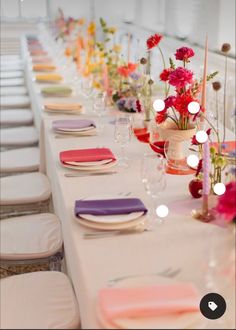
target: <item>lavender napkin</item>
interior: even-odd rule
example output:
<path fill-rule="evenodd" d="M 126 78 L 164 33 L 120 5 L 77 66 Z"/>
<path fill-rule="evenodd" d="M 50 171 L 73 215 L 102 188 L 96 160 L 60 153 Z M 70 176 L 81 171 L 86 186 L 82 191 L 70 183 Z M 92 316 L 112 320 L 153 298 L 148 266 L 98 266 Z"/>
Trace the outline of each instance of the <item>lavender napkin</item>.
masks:
<path fill-rule="evenodd" d="M 75 215 L 78 216 L 81 214 L 104 215 L 111 215 L 128 214 L 134 212 L 142 212 L 146 213 L 147 209 L 141 200 L 137 198 L 125 198 L 123 199 L 118 199 L 96 200 L 79 200 L 75 202 Z"/>
<path fill-rule="evenodd" d="M 78 129 L 85 128 L 96 127 L 95 123 L 91 120 L 83 119 L 80 119 L 76 120 L 57 120 L 52 122 L 52 128 L 56 130 L 61 129 Z"/>

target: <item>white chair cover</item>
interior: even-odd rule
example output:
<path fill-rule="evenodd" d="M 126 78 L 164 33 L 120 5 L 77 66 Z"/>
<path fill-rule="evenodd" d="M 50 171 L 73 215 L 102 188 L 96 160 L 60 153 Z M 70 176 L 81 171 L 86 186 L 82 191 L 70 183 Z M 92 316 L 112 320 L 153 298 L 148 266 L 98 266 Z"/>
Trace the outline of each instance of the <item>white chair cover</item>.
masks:
<path fill-rule="evenodd" d="M 45 272 L 37 272 L 8 277 L 0 280 L 0 294 L 1 300 L 0 313 L 1 317 L 0 325 L 1 329 L 78 329 L 80 321 L 78 305 L 70 282 L 67 276 L 60 272 L 49 271 Z"/>
<path fill-rule="evenodd" d="M 33 259 L 46 258 L 55 254 L 62 249 L 62 242 L 61 225 L 59 219 L 54 214 L 46 213 L 17 217 L 1 220 L 0 243 L 0 259 L 5 260 L 20 260 Z"/>

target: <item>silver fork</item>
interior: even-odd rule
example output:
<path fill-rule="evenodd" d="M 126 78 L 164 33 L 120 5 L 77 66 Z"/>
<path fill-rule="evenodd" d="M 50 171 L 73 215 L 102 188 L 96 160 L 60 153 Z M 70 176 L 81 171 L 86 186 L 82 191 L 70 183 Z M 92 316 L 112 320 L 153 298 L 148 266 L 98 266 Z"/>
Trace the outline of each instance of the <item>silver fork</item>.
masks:
<path fill-rule="evenodd" d="M 147 274 L 138 274 L 122 276 L 118 277 L 108 280 L 107 284 L 108 286 L 112 286 L 118 282 L 123 280 L 126 279 L 138 277 L 149 276 L 147 275 L 156 276 L 161 276 L 165 277 L 172 278 L 176 276 L 180 273 L 181 269 L 182 268 L 178 268 L 174 269 L 171 267 L 169 267 L 160 272 L 158 272 Z"/>

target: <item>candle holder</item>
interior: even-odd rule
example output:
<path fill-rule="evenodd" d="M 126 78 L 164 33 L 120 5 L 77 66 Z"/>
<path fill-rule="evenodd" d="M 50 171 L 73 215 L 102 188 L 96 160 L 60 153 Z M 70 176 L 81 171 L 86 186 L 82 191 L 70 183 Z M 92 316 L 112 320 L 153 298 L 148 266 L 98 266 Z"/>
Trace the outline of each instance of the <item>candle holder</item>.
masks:
<path fill-rule="evenodd" d="M 192 217 L 203 222 L 210 222 L 214 220 L 215 220 L 215 212 L 211 209 L 209 209 L 209 204 L 208 195 L 203 195 L 202 208 L 198 210 L 197 209 L 193 209 L 191 213 Z M 212 199 L 211 202 L 214 203 L 215 201 L 215 199 Z"/>

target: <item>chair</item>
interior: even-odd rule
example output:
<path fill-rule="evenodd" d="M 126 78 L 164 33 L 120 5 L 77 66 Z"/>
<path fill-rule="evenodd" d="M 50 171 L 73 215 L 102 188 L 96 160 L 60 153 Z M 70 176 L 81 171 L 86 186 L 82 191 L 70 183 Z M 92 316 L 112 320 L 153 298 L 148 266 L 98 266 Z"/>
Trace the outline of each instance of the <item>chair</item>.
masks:
<path fill-rule="evenodd" d="M 22 126 L 24 127 L 8 128 L 1 129 L 0 134 L 0 146 L 4 148 L 18 148 L 36 145 L 38 142 L 38 135 L 36 130 L 35 127 L 31 126 Z"/>
<path fill-rule="evenodd" d="M 42 213 L 40 214 L 23 216 L 1 220 L 0 243 L 0 276 L 1 278 L 12 275 L 29 272 L 43 270 L 61 270 L 61 260 L 63 256 L 62 249 L 62 242 L 61 225 L 59 219 L 54 214 L 46 213 Z"/>
<path fill-rule="evenodd" d="M 10 95 L 14 96 L 21 95 L 27 95 L 28 92 L 26 87 L 24 86 L 15 86 L 11 87 L 12 86 L 8 87 L 2 87 L 0 90 L 0 96 L 6 96 Z"/>
<path fill-rule="evenodd" d="M 22 78 L 15 78 L 13 79 L 0 79 L 0 87 L 15 86 L 24 86 L 24 79 Z"/>
<path fill-rule="evenodd" d="M 10 111 L 8 110 L 0 110 L 0 125 L 3 127 L 19 126 L 30 125 L 33 123 L 33 114 L 31 110 L 29 109 L 15 109 Z"/>
<path fill-rule="evenodd" d="M 0 71 L 0 79 L 6 79 L 15 78 L 19 78 L 23 77 L 23 72 L 21 71 L 15 70 L 17 71 Z"/>
<path fill-rule="evenodd" d="M 21 173 L 34 172 L 39 170 L 40 152 L 38 147 L 31 147 L 27 148 L 23 148 L 8 150 L 4 151 L 0 153 L 0 172 L 1 176 L 12 175 L 19 173 Z"/>
<path fill-rule="evenodd" d="M 0 313 L 1 317 L 0 324 L 0 329 L 78 329 L 80 324 L 79 309 L 71 284 L 67 276 L 60 272 L 47 271 L 43 272 L 37 272 L 8 277 L 0 280 L 0 296 L 1 300 Z"/>
<path fill-rule="evenodd" d="M 0 187 L 1 191 L 0 200 L 0 219 L 2 219 L 14 216 L 38 213 L 48 212 L 49 208 L 51 192 L 50 184 L 48 178 L 44 174 L 36 172 L 37 173 L 31 173 L 16 175 L 8 176 L 0 178 Z"/>
<path fill-rule="evenodd" d="M 30 100 L 29 96 L 23 95 L 9 96 L 9 95 L 7 96 L 3 96 L 1 97 L 0 108 L 2 109 L 27 108 L 30 106 Z"/>

